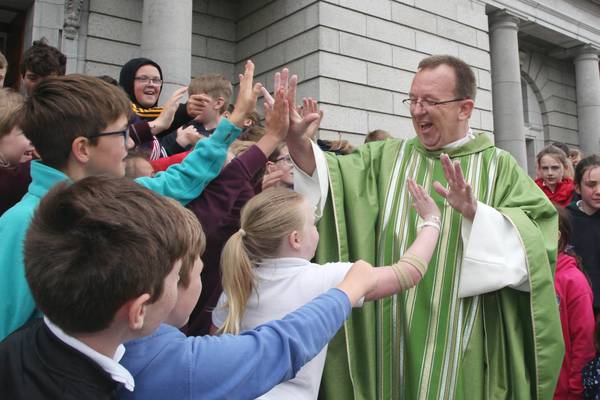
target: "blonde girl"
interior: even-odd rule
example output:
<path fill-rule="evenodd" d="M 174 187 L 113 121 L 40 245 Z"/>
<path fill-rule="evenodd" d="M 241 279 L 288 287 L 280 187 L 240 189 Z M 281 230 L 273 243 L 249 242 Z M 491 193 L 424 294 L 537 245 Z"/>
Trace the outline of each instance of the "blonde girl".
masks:
<path fill-rule="evenodd" d="M 537 163 L 538 177 L 535 182 L 551 201 L 565 208 L 572 201 L 574 189 L 574 184 L 573 180 L 564 174 L 570 166 L 570 162 L 563 150 L 553 145 L 549 145 L 537 154 Z"/>
<path fill-rule="evenodd" d="M 251 199 L 242 210 L 240 230 L 231 237 L 224 247 L 221 260 L 224 292 L 213 314 L 213 323 L 220 332 L 237 334 L 242 330 L 252 329 L 263 323 L 283 316 L 339 283 L 353 264 L 348 262 L 329 263 L 322 266 L 309 262 L 314 256 L 319 237 L 315 224 L 314 209 L 302 195 L 286 189 L 275 188 L 265 191 Z M 420 231 L 414 242 L 396 265 L 372 269 L 378 280 L 377 288 L 368 293 L 364 300 L 376 300 L 399 292 L 415 285 L 421 280 L 436 245 L 439 233 L 439 209 L 423 188 L 409 180 L 408 186 L 414 200 L 414 205 L 423 222 L 419 225 Z M 299 371 L 295 379 L 278 385 L 260 399 L 316 399 L 325 360 L 326 348 Z"/>

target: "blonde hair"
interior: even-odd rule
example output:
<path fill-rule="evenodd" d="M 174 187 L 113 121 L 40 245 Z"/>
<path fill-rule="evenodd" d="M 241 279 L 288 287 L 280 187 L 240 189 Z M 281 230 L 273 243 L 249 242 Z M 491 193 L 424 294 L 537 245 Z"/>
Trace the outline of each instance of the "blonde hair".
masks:
<path fill-rule="evenodd" d="M 224 292 L 227 297 L 228 314 L 224 324 L 219 331 L 223 333 L 239 334 L 240 324 L 248 299 L 255 288 L 254 279 L 252 268 L 264 259 L 273 258 L 283 240 L 293 231 L 302 229 L 305 219 L 300 206 L 304 200 L 303 196 L 293 191 L 281 188 L 272 188 L 261 193 L 250 199 L 241 211 L 241 229 L 232 235 L 225 245 L 221 257 L 222 280 Z"/>
<path fill-rule="evenodd" d="M 181 260 L 180 279 L 178 285 L 184 288 L 188 287 L 191 281 L 191 273 L 197 258 L 202 256 L 204 253 L 206 245 L 206 239 L 201 225 L 196 215 L 190 210 L 180 205 L 176 202 L 179 206 L 178 208 L 182 215 L 182 226 L 180 226 L 180 230 L 182 230 L 186 239 L 184 244 L 185 244 L 186 251 Z"/>
<path fill-rule="evenodd" d="M 220 110 L 221 114 L 227 110 L 233 91 L 231 82 L 221 74 L 203 74 L 191 80 L 190 84 L 188 86 L 188 95 L 201 94 L 207 94 L 217 100 L 220 96 L 224 101 L 223 105 Z"/>
<path fill-rule="evenodd" d="M 180 224 L 178 231 L 182 233 L 183 240 L 182 240 L 185 251 L 181 259 L 181 266 L 179 274 L 179 280 L 178 285 L 187 288 L 191 280 L 191 272 L 197 258 L 202 256 L 205 250 L 206 240 L 202 227 L 196 215 L 190 210 L 181 205 L 179 202 L 171 198 L 166 198 L 167 201 L 174 206 L 179 215 L 178 220 Z"/>
<path fill-rule="evenodd" d="M 4 136 L 10 133 L 14 127 L 20 124 L 21 109 L 22 109 L 24 102 L 24 97 L 19 93 L 7 88 L 0 89 L 0 137 Z"/>

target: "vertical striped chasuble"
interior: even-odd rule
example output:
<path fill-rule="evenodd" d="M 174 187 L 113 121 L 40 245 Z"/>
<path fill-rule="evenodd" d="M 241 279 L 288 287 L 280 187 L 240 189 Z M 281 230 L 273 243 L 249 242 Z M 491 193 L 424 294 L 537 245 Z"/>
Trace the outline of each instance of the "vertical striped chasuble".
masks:
<path fill-rule="evenodd" d="M 382 141 L 359 147 L 354 153 L 346 156 L 326 155 L 330 176 L 330 190 L 323 217 L 318 224 L 321 238 L 316 258 L 318 262 L 363 259 L 379 266 L 395 263 L 415 239 L 418 216 L 413 209 L 405 178 L 410 177 L 428 190 L 442 211 L 441 235 L 426 275 L 415 288 L 381 301 L 366 303 L 362 309 L 356 311 L 330 344 L 319 398 L 328 400 L 461 399 L 550 399 L 560 370 L 564 349 L 553 278 L 558 233 L 556 211 L 543 194 L 509 154 L 494 147 L 485 134 L 479 134 L 467 144 L 447 152 L 452 159 L 460 161 L 466 180 L 470 182 L 478 199 L 500 211 L 517 228 L 526 251 L 532 294 L 508 288 L 478 296 L 459 299 L 458 289 L 462 256 L 461 215 L 452 209 L 433 189 L 434 180 L 446 184 L 439 157 L 440 151 L 432 152 L 425 150 L 416 139 Z"/>

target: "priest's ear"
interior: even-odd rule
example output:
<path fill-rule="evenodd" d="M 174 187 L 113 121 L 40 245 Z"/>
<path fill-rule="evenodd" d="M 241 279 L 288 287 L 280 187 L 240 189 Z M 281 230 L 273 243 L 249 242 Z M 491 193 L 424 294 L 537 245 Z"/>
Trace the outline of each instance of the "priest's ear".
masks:
<path fill-rule="evenodd" d="M 459 120 L 466 120 L 470 119 L 472 112 L 474 108 L 474 100 L 472 99 L 465 99 L 459 102 L 459 105 L 460 109 L 459 110 L 459 114 L 458 116 Z"/>

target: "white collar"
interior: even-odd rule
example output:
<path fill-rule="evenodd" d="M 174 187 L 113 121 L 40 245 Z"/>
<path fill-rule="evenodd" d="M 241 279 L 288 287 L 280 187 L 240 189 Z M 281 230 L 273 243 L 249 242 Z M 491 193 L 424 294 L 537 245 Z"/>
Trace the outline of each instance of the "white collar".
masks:
<path fill-rule="evenodd" d="M 310 264 L 310 261 L 302 258 L 296 257 L 282 257 L 278 258 L 263 259 L 262 262 L 256 264 L 259 267 L 266 268 L 283 267 L 297 267 L 304 266 Z"/>
<path fill-rule="evenodd" d="M 127 390 L 133 391 L 135 386 L 134 379 L 130 372 L 119 363 L 125 352 L 125 348 L 121 343 L 117 348 L 114 357 L 110 358 L 98 352 L 79 340 L 67 334 L 59 327 L 54 324 L 46 317 L 44 317 L 44 322 L 55 336 L 69 346 L 83 354 L 95 362 L 105 371 L 110 374 L 113 380 L 117 382 L 122 383 Z"/>
<path fill-rule="evenodd" d="M 448 144 L 444 147 L 444 149 L 455 148 L 459 147 L 463 145 L 471 140 L 475 138 L 475 136 L 473 133 L 471 128 L 469 128 L 469 129 L 464 137 Z"/>

